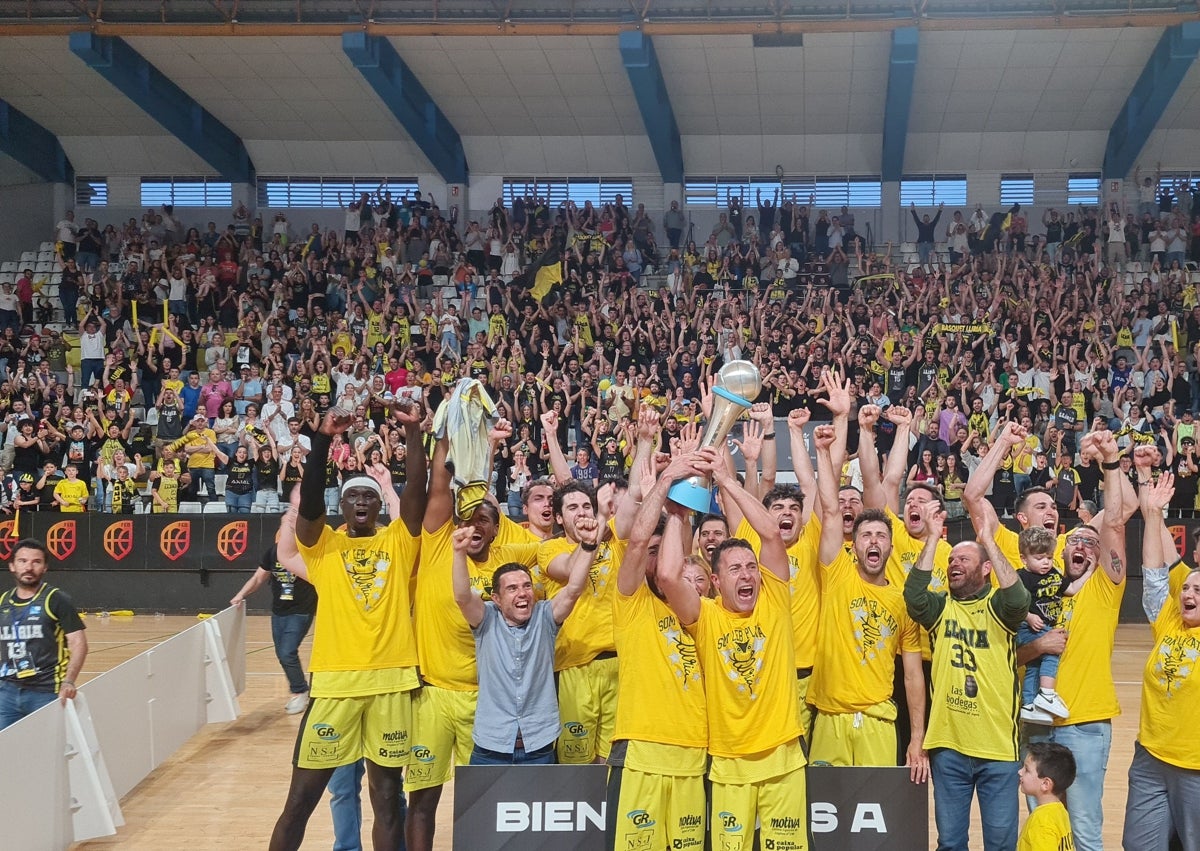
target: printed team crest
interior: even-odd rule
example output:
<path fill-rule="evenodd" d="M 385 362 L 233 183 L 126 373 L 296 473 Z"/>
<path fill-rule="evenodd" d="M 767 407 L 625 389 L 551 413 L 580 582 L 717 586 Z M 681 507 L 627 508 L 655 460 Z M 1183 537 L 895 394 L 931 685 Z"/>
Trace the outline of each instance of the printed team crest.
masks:
<path fill-rule="evenodd" d="M 1154 671 L 1159 683 L 1163 687 L 1167 698 L 1172 698 L 1184 685 L 1189 677 L 1195 670 L 1200 659 L 1200 641 L 1188 635 L 1174 636 L 1163 636 L 1156 652 L 1157 656 L 1154 666 Z"/>
<path fill-rule="evenodd" d="M 75 551 L 77 543 L 77 525 L 75 520 L 64 520 L 51 526 L 46 535 L 46 546 L 58 561 L 63 561 Z"/>
<path fill-rule="evenodd" d="M 766 637 L 761 628 L 756 625 L 752 627 L 739 627 L 724 635 L 719 641 L 718 647 L 726 668 L 726 676 L 732 681 L 737 683 L 736 690 L 741 693 L 747 693 L 752 701 L 758 697 L 755 691 L 757 677 L 763 668 Z"/>
<path fill-rule="evenodd" d="M 191 520 L 180 520 L 165 526 L 160 534 L 160 549 L 164 556 L 174 562 L 187 553 L 190 547 L 191 529 Z"/>
<path fill-rule="evenodd" d="M 860 597 L 851 602 L 850 609 L 854 626 L 855 639 L 859 646 L 860 664 L 864 665 L 886 652 L 890 640 L 898 632 L 898 626 L 891 614 L 875 600 L 868 597 Z"/>
<path fill-rule="evenodd" d="M 122 560 L 132 552 L 134 541 L 132 520 L 126 519 L 111 524 L 104 530 L 102 542 L 105 552 L 113 559 L 117 561 Z"/>
<path fill-rule="evenodd" d="M 246 553 L 248 542 L 248 521 L 240 520 L 229 523 L 222 527 L 217 536 L 217 549 L 220 555 L 228 561 L 233 562 Z"/>
<path fill-rule="evenodd" d="M 690 685 L 700 683 L 699 661 L 693 637 L 679 626 L 673 616 L 665 627 L 660 626 L 660 633 L 666 645 L 666 657 L 677 679 L 681 681 L 683 690 L 688 690 Z"/>
<path fill-rule="evenodd" d="M 380 601 L 387 582 L 390 565 L 390 560 L 385 552 L 379 550 L 362 548 L 352 548 L 342 552 L 345 571 L 351 582 L 355 597 L 362 607 L 364 612 L 371 612 Z"/>

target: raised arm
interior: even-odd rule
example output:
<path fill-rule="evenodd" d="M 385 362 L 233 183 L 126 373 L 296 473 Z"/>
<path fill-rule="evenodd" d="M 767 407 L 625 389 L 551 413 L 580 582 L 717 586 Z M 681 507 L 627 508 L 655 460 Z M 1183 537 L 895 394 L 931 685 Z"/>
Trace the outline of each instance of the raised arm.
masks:
<path fill-rule="evenodd" d="M 602 529 L 595 518 L 583 516 L 576 519 L 576 530 L 581 540 L 567 559 L 567 583 L 550 601 L 555 622 L 561 625 L 571 612 L 587 584 L 590 570 L 594 559 Z"/>
<path fill-rule="evenodd" d="M 823 565 L 833 564 L 840 552 L 843 544 L 843 525 L 838 502 L 839 478 L 835 470 L 835 464 L 832 454 L 836 438 L 836 425 L 820 425 L 814 430 L 813 438 L 816 449 L 818 466 L 817 484 L 819 495 L 821 530 L 818 552 L 818 562 Z"/>
<path fill-rule="evenodd" d="M 991 446 L 969 478 L 963 492 L 963 500 L 978 535 L 983 536 L 983 527 L 998 528 L 999 521 L 994 508 L 986 498 L 986 493 L 1005 456 L 1016 446 L 1025 441 L 1026 431 L 1010 420 L 1002 429 Z"/>
<path fill-rule="evenodd" d="M 785 582 L 791 577 L 787 551 L 780 534 L 778 525 L 764 506 L 740 484 L 714 450 L 704 448 L 700 453 L 699 467 L 710 471 L 724 499 L 736 503 L 746 520 L 760 538 L 761 546 L 759 557 L 760 563 Z"/>
<path fill-rule="evenodd" d="M 681 625 L 690 626 L 699 619 L 701 608 L 701 598 L 695 586 L 684 580 L 685 548 L 683 542 L 684 511 L 672 506 L 669 511 L 658 558 L 657 583 L 669 606 L 675 613 Z"/>
<path fill-rule="evenodd" d="M 1174 475 L 1165 471 L 1157 481 L 1142 486 L 1139 491 L 1139 499 L 1144 519 L 1143 546 L 1143 584 L 1142 603 L 1147 618 L 1152 623 L 1156 620 L 1166 602 L 1169 591 L 1169 570 L 1180 559 L 1178 553 L 1165 525 L 1162 512 L 1174 494 Z M 1164 546 L 1165 539 L 1172 541 L 1169 550 Z"/>
<path fill-rule="evenodd" d="M 324 495 L 325 487 L 325 472 L 333 436 L 345 432 L 351 423 L 351 413 L 334 406 L 325 415 L 316 434 L 311 439 L 312 447 L 305 464 L 305 471 L 300 484 L 300 501 L 295 527 L 296 538 L 304 546 L 311 547 L 316 545 L 326 524 Z"/>
<path fill-rule="evenodd" d="M 815 509 L 817 498 L 817 483 L 811 457 L 805 442 L 803 431 L 804 427 L 810 420 L 811 412 L 805 408 L 790 410 L 787 420 L 787 424 L 793 469 L 796 476 L 798 485 L 804 495 L 804 504 L 800 521 L 801 526 L 807 523 Z"/>
<path fill-rule="evenodd" d="M 472 588 L 470 578 L 467 552 L 475 532 L 475 528 L 468 523 L 452 531 L 451 542 L 453 551 L 451 568 L 454 599 L 469 626 L 474 629 L 482 622 L 485 612 L 485 602 Z"/>

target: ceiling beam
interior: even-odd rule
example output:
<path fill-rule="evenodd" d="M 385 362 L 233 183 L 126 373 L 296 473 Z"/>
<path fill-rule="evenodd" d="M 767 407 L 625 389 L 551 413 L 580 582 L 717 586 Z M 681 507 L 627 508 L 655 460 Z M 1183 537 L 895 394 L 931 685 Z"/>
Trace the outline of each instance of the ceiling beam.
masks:
<path fill-rule="evenodd" d="M 74 171 L 56 135 L 5 101 L 0 100 L 0 152 L 7 155 L 47 182 L 74 183 Z"/>
<path fill-rule="evenodd" d="M 1163 33 L 1110 130 L 1103 162 L 1102 173 L 1105 178 L 1124 179 L 1133 168 L 1139 155 L 1179 86 L 1200 52 L 1200 21 L 1167 28 Z"/>
<path fill-rule="evenodd" d="M 673 111 L 663 74 L 650 37 L 639 31 L 626 31 L 619 35 L 619 48 L 663 181 L 667 183 L 683 183 L 684 167 L 680 132 Z"/>
<path fill-rule="evenodd" d="M 886 32 L 915 25 L 920 31 L 1045 30 L 1148 27 L 1159 28 L 1200 21 L 1200 12 L 1169 12 L 1103 15 L 1040 15 L 1001 17 L 931 17 L 919 19 L 841 17 L 832 19 L 689 20 L 613 21 L 608 22 L 462 21 L 369 22 L 365 24 L 297 22 L 248 22 L 208 23 L 188 22 L 146 23 L 41 21 L 27 18 L 0 20 L 0 36 L 44 36 L 88 32 L 106 36 L 213 37 L 339 36 L 351 30 L 379 36 L 510 36 L 553 35 L 608 36 L 637 30 L 649 35 L 706 35 Z"/>
<path fill-rule="evenodd" d="M 919 31 L 915 25 L 892 30 L 883 129 L 881 175 L 884 182 L 899 181 L 903 170 L 904 160 L 918 54 Z"/>

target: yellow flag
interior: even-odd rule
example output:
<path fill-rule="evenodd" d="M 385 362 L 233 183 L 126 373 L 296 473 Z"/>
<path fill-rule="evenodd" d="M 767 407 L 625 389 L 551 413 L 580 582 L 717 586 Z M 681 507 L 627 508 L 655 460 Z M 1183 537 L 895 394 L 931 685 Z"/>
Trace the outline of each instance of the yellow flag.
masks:
<path fill-rule="evenodd" d="M 553 287 L 562 283 L 562 268 L 561 263 L 552 263 L 537 270 L 535 275 L 534 284 L 530 291 L 531 296 L 540 303 L 545 296 L 550 293 Z"/>

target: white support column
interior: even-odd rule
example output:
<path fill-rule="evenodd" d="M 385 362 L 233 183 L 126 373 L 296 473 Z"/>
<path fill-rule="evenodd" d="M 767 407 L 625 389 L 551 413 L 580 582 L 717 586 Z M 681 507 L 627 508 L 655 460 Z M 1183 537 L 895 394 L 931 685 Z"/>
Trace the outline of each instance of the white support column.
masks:
<path fill-rule="evenodd" d="M 70 804 L 74 841 L 78 842 L 97 837 L 114 835 L 124 822 L 118 799 L 115 793 L 95 731 L 85 695 L 81 690 L 73 701 L 67 701 L 64 714 L 66 741 L 65 753 L 69 772 Z"/>
<path fill-rule="evenodd" d="M 204 659 L 207 696 L 207 723 L 234 721 L 240 716 L 240 710 L 236 688 L 227 658 L 219 624 L 213 617 L 203 622 L 205 637 L 205 654 Z"/>

